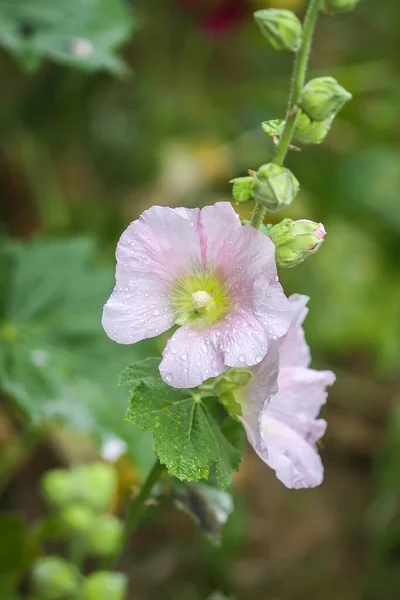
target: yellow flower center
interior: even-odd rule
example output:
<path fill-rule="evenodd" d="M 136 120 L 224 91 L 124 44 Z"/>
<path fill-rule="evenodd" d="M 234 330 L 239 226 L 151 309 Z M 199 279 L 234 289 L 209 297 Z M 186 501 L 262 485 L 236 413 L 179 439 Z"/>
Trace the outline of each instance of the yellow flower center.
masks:
<path fill-rule="evenodd" d="M 216 323 L 227 313 L 230 303 L 225 283 L 218 273 L 202 270 L 184 277 L 176 282 L 173 287 L 172 296 L 172 302 L 176 315 L 176 323 L 180 325 L 187 324 L 192 324 L 207 327 Z"/>

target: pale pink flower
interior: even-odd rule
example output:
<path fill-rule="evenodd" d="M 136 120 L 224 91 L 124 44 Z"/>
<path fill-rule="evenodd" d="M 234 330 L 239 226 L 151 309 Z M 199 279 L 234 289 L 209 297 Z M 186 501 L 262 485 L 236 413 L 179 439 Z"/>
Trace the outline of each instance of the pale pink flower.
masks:
<path fill-rule="evenodd" d="M 272 341 L 281 337 L 287 332 L 290 321 L 290 306 L 278 281 L 274 255 L 274 246 L 270 239 L 249 225 L 242 226 L 238 216 L 229 203 L 218 203 L 201 209 L 153 207 L 143 213 L 139 219 L 131 223 L 122 235 L 117 247 L 116 286 L 103 311 L 103 327 L 110 338 L 120 343 L 131 344 L 162 333 L 177 323 L 182 325 L 172 336 L 166 346 L 160 366 L 161 377 L 173 387 L 193 387 L 231 367 L 255 365 L 263 359 Z"/>
<path fill-rule="evenodd" d="M 318 486 L 323 480 L 323 465 L 317 450 L 317 443 L 325 433 L 326 427 L 325 420 L 317 418 L 321 407 L 325 402 L 327 397 L 326 387 L 334 383 L 335 375 L 330 371 L 317 371 L 309 368 L 310 354 L 305 339 L 302 324 L 308 311 L 306 307 L 308 297 L 295 294 L 289 298 L 292 309 L 292 322 L 287 334 L 278 342 L 270 346 L 268 353 L 262 362 L 251 370 L 254 378 L 243 392 L 244 415 L 243 419 L 249 440 L 263 461 L 276 471 L 277 477 L 289 488 L 305 488 Z"/>

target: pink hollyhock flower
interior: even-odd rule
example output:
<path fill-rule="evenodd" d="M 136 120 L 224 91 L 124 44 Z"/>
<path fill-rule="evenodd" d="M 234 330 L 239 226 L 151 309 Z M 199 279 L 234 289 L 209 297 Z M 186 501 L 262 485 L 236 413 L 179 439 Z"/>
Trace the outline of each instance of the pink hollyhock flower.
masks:
<path fill-rule="evenodd" d="M 278 281 L 274 255 L 274 246 L 270 239 L 249 225 L 242 226 L 238 216 L 229 203 L 218 203 L 201 209 L 153 207 L 143 213 L 139 219 L 131 223 L 122 235 L 117 246 L 116 286 L 104 308 L 102 323 L 108 336 L 119 343 L 132 344 L 146 338 L 156 336 L 177 324 L 181 326 L 172 336 L 166 346 L 160 368 L 161 377 L 173 387 L 195 387 L 207 379 L 219 375 L 229 367 L 256 365 L 263 359 L 272 340 L 278 339 L 287 332 L 290 322 L 290 305 Z"/>
<path fill-rule="evenodd" d="M 306 305 L 308 297 L 294 294 L 289 299 L 292 309 L 292 322 L 287 334 L 278 342 L 271 345 L 265 359 L 251 370 L 254 378 L 243 392 L 245 395 L 243 420 L 250 442 L 263 461 L 275 470 L 278 478 L 286 487 L 295 489 L 319 486 L 323 479 L 323 467 L 316 445 L 327 429 L 325 420 L 316 418 L 327 397 L 326 387 L 334 383 L 335 375 L 330 371 L 317 371 L 309 368 L 310 354 L 305 339 L 302 324 L 307 313 Z"/>

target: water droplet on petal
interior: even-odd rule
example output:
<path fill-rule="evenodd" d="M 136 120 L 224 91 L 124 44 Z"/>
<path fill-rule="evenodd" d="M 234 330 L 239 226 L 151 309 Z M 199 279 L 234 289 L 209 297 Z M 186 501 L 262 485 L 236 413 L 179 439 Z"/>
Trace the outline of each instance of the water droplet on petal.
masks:
<path fill-rule="evenodd" d="M 180 358 L 185 361 L 188 359 L 188 354 L 184 353 L 182 354 L 181 354 Z"/>
<path fill-rule="evenodd" d="M 262 356 L 261 355 L 257 355 L 255 358 L 255 359 L 257 363 L 260 362 L 261 362 L 262 358 Z"/>
<path fill-rule="evenodd" d="M 201 350 L 205 353 L 209 352 L 208 351 L 208 348 L 207 347 L 204 343 L 201 347 Z"/>
<path fill-rule="evenodd" d="M 166 381 L 169 383 L 173 381 L 173 375 L 171 373 L 167 373 L 165 376 Z"/>
<path fill-rule="evenodd" d="M 238 359 L 239 359 L 240 362 L 245 362 L 245 356 L 243 355 L 239 355 Z"/>

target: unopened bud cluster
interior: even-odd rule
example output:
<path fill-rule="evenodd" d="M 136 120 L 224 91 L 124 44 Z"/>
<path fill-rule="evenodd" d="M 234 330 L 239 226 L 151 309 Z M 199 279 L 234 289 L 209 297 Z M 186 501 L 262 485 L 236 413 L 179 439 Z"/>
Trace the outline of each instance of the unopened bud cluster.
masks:
<path fill-rule="evenodd" d="M 118 518 L 108 513 L 114 501 L 117 483 L 114 468 L 110 465 L 102 463 L 95 463 L 72 468 L 68 470 L 56 469 L 45 474 L 42 480 L 43 493 L 53 512 L 53 520 L 58 523 L 57 528 L 59 534 L 66 542 L 79 549 L 80 556 L 104 557 L 115 554 L 122 545 L 123 525 Z M 32 571 L 32 585 L 39 598 L 46 600 L 61 600 L 65 598 L 79 598 L 83 600 L 125 600 L 127 583 L 125 575 L 108 572 L 96 572 L 85 579 L 73 564 L 57 556 L 49 556 L 36 559 Z"/>
<path fill-rule="evenodd" d="M 295 144 L 319 144 L 324 141 L 338 113 L 353 96 L 331 76 L 325 76 L 312 79 L 306 83 L 289 111 L 290 125 L 284 121 L 273 119 L 262 123 L 263 130 L 279 145 L 281 138 L 284 134 L 289 135 Z M 291 204 L 299 189 L 299 182 L 290 170 L 273 161 L 263 165 L 257 170 L 250 171 L 248 176 L 232 179 L 234 200 L 238 203 L 253 200 L 273 213 Z M 296 266 L 318 250 L 322 244 L 326 232 L 322 224 L 307 220 L 297 220 L 285 219 L 279 224 L 259 227 L 260 231 L 274 242 L 276 253 L 276 262 L 278 266 L 288 268 Z M 274 49 L 298 51 L 302 43 L 303 32 L 301 23 L 291 11 L 276 9 L 257 10 L 253 15 L 264 36 Z M 321 0 L 320 8 L 330 13 L 353 10 L 360 0 Z M 300 150 L 295 145 L 288 148 Z M 277 162 L 281 163 L 282 151 Z M 286 138 L 285 151 L 289 144 Z"/>

